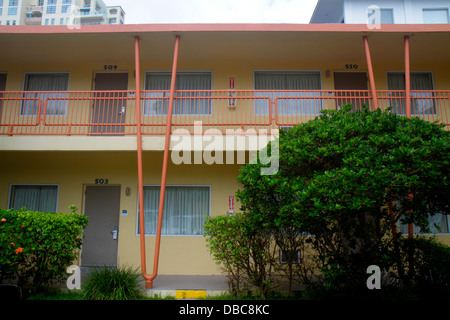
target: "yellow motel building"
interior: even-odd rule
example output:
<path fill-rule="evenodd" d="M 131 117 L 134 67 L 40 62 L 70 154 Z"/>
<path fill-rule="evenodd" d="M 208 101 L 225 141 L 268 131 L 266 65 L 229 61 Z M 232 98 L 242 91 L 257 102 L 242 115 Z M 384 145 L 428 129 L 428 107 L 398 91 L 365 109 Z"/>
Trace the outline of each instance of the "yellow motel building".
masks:
<path fill-rule="evenodd" d="M 142 266 L 149 286 L 155 275 L 219 275 L 220 271 L 209 252 L 203 233 L 203 221 L 206 216 L 222 215 L 240 209 L 233 196 L 240 187 L 236 178 L 243 163 L 248 162 L 250 153 L 263 147 L 273 132 L 313 119 L 323 109 L 333 109 L 350 102 L 357 108 L 364 103 L 372 109 L 393 106 L 393 112 L 432 121 L 437 120 L 450 126 L 450 24 L 416 25 L 384 25 L 376 29 L 360 24 L 150 24 L 146 25 L 88 25 L 75 28 L 64 26 L 0 26 L 0 207 L 69 213 L 69 206 L 75 205 L 80 213 L 90 217 L 79 261 L 80 266 L 105 265 L 125 265 Z M 440 225 L 439 240 L 450 244 L 449 222 L 447 216 L 438 216 L 434 222 Z M 164 196 L 163 220 L 159 220 L 161 192 Z"/>

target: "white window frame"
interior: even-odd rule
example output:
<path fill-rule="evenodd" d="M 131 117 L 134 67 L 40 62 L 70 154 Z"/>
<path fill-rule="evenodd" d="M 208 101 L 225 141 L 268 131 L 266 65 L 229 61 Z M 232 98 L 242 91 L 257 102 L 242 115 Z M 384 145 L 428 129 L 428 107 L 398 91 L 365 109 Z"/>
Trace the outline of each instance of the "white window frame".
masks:
<path fill-rule="evenodd" d="M 437 25 L 438 24 L 446 24 L 450 23 L 450 21 L 449 8 L 444 8 L 441 7 L 437 8 L 423 8 L 422 11 L 423 23 L 426 24 L 434 24 L 435 22 L 425 22 L 425 12 L 429 12 L 433 11 L 437 12 L 438 11 L 446 12 L 447 18 L 447 22 L 436 22 Z"/>
<path fill-rule="evenodd" d="M 215 100 L 210 97 L 204 97 L 205 100 L 209 99 L 210 109 L 210 113 L 195 114 L 183 113 L 177 114 L 173 114 L 173 116 L 212 116 L 214 112 L 214 104 L 213 101 Z M 213 77 L 214 75 L 212 70 L 184 70 L 180 71 L 177 71 L 177 75 L 181 74 L 198 73 L 209 73 L 211 77 L 210 88 L 212 88 L 208 90 L 213 90 L 214 86 L 213 85 Z M 149 74 L 163 74 L 167 73 L 167 74 L 171 75 L 172 71 L 164 70 L 147 70 L 144 74 L 144 88 L 148 87 L 147 86 L 147 78 Z M 157 114 L 156 115 L 147 113 L 146 110 L 148 109 L 146 106 L 148 100 L 145 99 L 143 102 L 142 112 L 144 116 L 167 116 L 167 113 Z M 156 99 L 161 98 L 165 98 L 169 97 L 169 93 L 167 93 L 167 96 L 159 97 L 153 97 Z M 168 90 L 170 91 L 170 87 Z M 175 108 L 175 103 L 174 106 Z"/>
<path fill-rule="evenodd" d="M 59 204 L 59 193 L 60 191 L 59 184 L 39 183 L 11 183 L 9 187 L 8 198 L 7 208 L 11 210 L 11 203 L 13 188 L 16 186 L 36 186 L 43 187 L 52 186 L 57 188 L 56 193 L 57 191 L 56 197 L 55 212 L 58 212 Z M 15 208 L 16 210 L 20 210 L 20 208 Z M 27 208 L 27 210 L 31 210 L 29 209 Z"/>
<path fill-rule="evenodd" d="M 211 217 L 211 208 L 212 198 L 211 185 L 193 185 L 175 184 L 173 185 L 166 185 L 166 189 L 168 187 L 207 187 L 209 190 L 209 205 L 207 217 Z M 139 225 L 140 221 L 139 215 L 139 195 L 138 193 L 137 200 L 137 208 L 136 213 L 137 211 L 136 220 L 136 236 L 140 236 L 140 229 Z M 203 237 L 203 234 L 197 234 L 199 235 L 191 234 L 193 235 L 186 234 L 188 235 L 176 234 L 165 234 L 161 233 L 161 236 L 166 237 Z M 144 185 L 144 190 L 145 188 L 146 187 L 161 187 L 161 185 L 154 184 L 150 184 L 148 185 Z M 145 233 L 145 236 L 154 237 L 157 235 L 153 234 Z M 144 220 L 145 218 L 145 213 L 144 215 Z M 144 210 L 145 212 L 145 207 Z"/>
<path fill-rule="evenodd" d="M 256 74 L 261 72 L 270 73 L 287 73 L 285 74 L 292 73 L 318 73 L 320 80 L 320 89 L 313 89 L 311 90 L 323 91 L 323 81 L 322 74 L 321 70 L 296 70 L 274 69 L 259 69 L 253 71 L 253 90 L 261 90 L 256 88 Z M 292 115 L 294 114 L 280 114 L 280 109 L 278 115 L 287 116 L 301 116 L 318 115 L 323 109 L 323 99 L 319 99 L 320 107 L 318 112 L 311 113 L 307 113 L 303 114 L 303 113 Z M 257 112 L 257 107 L 258 101 L 265 101 L 258 98 L 254 103 L 253 114 L 260 116 L 262 115 L 266 116 L 269 114 L 265 112 L 265 110 L 261 113 L 262 112 Z M 272 99 L 277 98 L 270 95 L 266 96 Z M 275 110 L 272 110 L 273 115 L 275 115 Z M 314 99 L 306 99 L 311 101 Z M 322 98 L 319 95 L 318 98 Z M 285 91 L 290 91 L 289 89 Z M 259 109 L 261 108 L 259 105 Z M 268 91 L 270 90 L 265 90 Z"/>
<path fill-rule="evenodd" d="M 60 92 L 66 92 L 70 90 L 70 84 L 71 76 L 70 72 L 49 72 L 45 71 L 47 72 L 25 72 L 24 74 L 22 88 L 22 92 L 26 92 L 30 90 L 26 90 L 27 80 L 28 75 L 39 74 L 46 74 L 50 75 L 59 74 L 63 74 L 67 75 L 67 89 Z M 64 103 L 63 110 L 64 112 L 60 114 L 50 114 L 44 115 L 47 117 L 54 116 L 58 117 L 59 116 L 63 116 L 63 117 L 67 115 L 68 107 L 68 101 L 67 99 Z M 43 109 L 41 115 L 33 114 L 35 113 L 29 114 L 25 113 L 23 107 L 27 101 L 22 101 L 22 106 L 20 110 L 20 116 L 43 116 Z M 62 97 L 62 100 L 68 96 L 66 94 L 62 94 L 61 99 Z M 56 101 L 58 100 L 54 100 L 52 101 Z M 26 96 L 23 97 L 26 98 Z M 45 101 L 45 96 L 44 99 Z"/>

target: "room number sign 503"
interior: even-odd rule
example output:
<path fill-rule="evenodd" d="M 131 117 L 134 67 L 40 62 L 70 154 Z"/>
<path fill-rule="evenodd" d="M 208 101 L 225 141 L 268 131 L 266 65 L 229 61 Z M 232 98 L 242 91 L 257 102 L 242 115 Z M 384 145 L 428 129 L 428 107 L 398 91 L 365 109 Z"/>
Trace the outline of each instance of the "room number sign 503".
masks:
<path fill-rule="evenodd" d="M 95 179 L 95 184 L 101 184 L 101 185 L 105 184 L 109 184 L 109 180 L 108 179 L 98 178 L 99 179 Z"/>

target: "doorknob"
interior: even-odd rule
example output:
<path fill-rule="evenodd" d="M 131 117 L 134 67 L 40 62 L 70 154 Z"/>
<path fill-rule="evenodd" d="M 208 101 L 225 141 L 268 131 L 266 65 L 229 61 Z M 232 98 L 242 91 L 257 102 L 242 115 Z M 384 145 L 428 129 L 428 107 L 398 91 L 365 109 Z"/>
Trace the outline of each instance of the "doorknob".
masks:
<path fill-rule="evenodd" d="M 113 236 L 113 240 L 117 240 L 118 234 L 118 227 L 116 226 L 115 225 L 113 231 L 111 231 L 111 232 Z"/>

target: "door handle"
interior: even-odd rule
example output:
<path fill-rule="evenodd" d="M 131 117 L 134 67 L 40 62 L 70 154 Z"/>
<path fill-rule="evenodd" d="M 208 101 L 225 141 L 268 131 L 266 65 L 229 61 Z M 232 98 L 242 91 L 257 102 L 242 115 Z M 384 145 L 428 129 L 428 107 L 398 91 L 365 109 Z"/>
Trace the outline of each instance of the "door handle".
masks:
<path fill-rule="evenodd" d="M 114 228 L 111 232 L 113 236 L 113 240 L 117 240 L 118 234 L 118 227 L 116 226 L 114 226 Z"/>

